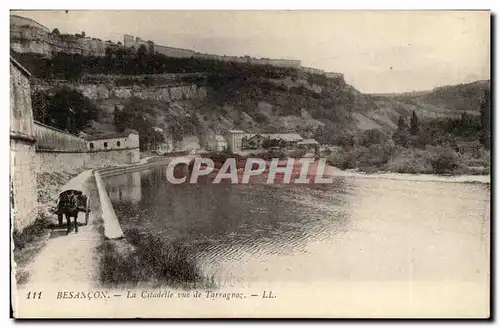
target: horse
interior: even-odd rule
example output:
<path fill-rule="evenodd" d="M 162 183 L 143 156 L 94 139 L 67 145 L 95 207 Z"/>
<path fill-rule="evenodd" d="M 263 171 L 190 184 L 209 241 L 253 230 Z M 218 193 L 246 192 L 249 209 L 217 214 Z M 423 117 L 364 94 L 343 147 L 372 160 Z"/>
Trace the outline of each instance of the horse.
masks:
<path fill-rule="evenodd" d="M 78 233 L 78 228 L 77 219 L 79 211 L 78 204 L 79 206 L 79 198 L 82 193 L 74 190 L 69 190 L 60 194 L 59 199 L 57 211 L 58 217 L 59 225 L 63 225 L 63 215 L 66 216 L 67 226 L 67 232 L 69 235 L 71 228 L 71 217 L 75 218 L 74 219 L 74 225 L 75 233 Z"/>

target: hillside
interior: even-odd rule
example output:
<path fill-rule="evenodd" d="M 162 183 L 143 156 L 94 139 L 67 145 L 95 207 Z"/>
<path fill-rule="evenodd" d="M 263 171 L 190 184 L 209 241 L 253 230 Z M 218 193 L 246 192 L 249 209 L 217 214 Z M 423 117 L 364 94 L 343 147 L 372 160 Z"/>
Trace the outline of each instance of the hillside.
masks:
<path fill-rule="evenodd" d="M 464 112 L 474 115 L 479 114 L 480 103 L 486 92 L 491 87 L 489 79 L 465 84 L 438 87 L 433 90 L 398 94 L 371 94 L 367 95 L 376 105 L 376 110 L 365 113 L 366 116 L 357 115 L 358 121 L 358 126 L 367 128 L 370 124 L 375 129 L 378 125 L 391 130 L 396 129 L 396 123 L 399 116 L 408 117 L 415 111 L 419 117 L 429 118 L 452 117 L 456 117 L 460 115 Z"/>
<path fill-rule="evenodd" d="M 57 53 L 49 59 L 33 53 L 13 53 L 34 75 L 32 91 L 51 95 L 64 88 L 77 90 L 94 103 L 99 111 L 97 117 L 86 125 L 82 132 L 93 134 L 116 131 L 125 128 L 117 122 L 117 110 L 134 118 L 146 121 L 146 126 L 163 128 L 165 138 L 174 141 L 190 136 L 197 136 L 203 144 L 215 134 L 220 134 L 231 128 L 243 129 L 249 132 L 297 132 L 307 137 L 313 137 L 324 143 L 334 143 L 345 134 L 353 135 L 361 131 L 375 128 L 394 132 L 399 116 L 410 117 L 413 111 L 421 118 L 458 116 L 461 112 L 478 113 L 479 103 L 490 81 L 480 81 L 464 85 L 441 87 L 428 92 L 382 95 L 361 93 L 345 82 L 341 73 L 330 79 L 324 75 L 309 73 L 299 69 L 220 62 L 196 58 L 171 58 L 159 54 L 129 53 L 123 49 L 109 50 L 105 57 L 85 56 L 75 54 Z M 35 98 L 34 109 L 39 105 Z"/>

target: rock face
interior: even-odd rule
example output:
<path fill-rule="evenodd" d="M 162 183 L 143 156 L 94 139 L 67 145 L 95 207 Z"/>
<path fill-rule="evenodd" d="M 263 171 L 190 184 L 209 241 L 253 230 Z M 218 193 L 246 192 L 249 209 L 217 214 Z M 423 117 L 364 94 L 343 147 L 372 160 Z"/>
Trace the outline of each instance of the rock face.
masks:
<path fill-rule="evenodd" d="M 77 90 L 90 99 L 95 100 L 118 99 L 126 99 L 132 97 L 148 100 L 154 100 L 168 102 L 183 100 L 202 100 L 206 98 L 207 94 L 206 87 L 193 84 L 181 86 L 163 86 L 147 87 L 134 85 L 132 86 L 117 86 L 111 83 L 102 83 L 98 84 L 73 82 L 69 81 L 53 81 L 47 82 L 39 80 L 34 80 L 33 85 L 33 90 L 47 90 L 55 88 L 66 87 Z"/>
<path fill-rule="evenodd" d="M 86 37 L 78 35 L 72 35 L 52 33 L 45 29 L 31 25 L 24 25 L 10 24 L 10 37 L 11 35 L 10 45 L 11 49 L 17 52 L 22 53 L 30 52 L 39 54 L 45 57 L 51 57 L 53 52 L 62 52 L 70 54 L 75 54 L 99 56 L 104 56 L 107 48 L 115 49 L 121 46 L 110 41 L 104 41 L 99 39 Z"/>
<path fill-rule="evenodd" d="M 297 79 L 293 80 L 289 75 L 288 77 L 281 79 L 270 79 L 269 81 L 275 85 L 278 86 L 282 86 L 286 87 L 287 91 L 293 88 L 298 88 L 302 87 L 317 94 L 321 94 L 323 90 L 323 87 L 313 83 L 309 83 L 306 79 Z"/>

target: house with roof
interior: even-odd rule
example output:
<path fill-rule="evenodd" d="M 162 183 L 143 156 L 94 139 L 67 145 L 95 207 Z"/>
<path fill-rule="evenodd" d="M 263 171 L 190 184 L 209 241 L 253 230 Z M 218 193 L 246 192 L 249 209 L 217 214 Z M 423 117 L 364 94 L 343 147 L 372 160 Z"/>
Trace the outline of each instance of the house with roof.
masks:
<path fill-rule="evenodd" d="M 262 148 L 262 145 L 266 139 L 269 139 L 269 136 L 262 134 L 248 134 L 243 137 L 242 142 L 242 148 L 245 149 L 255 149 Z"/>
<path fill-rule="evenodd" d="M 298 143 L 304 139 L 298 134 L 296 133 L 278 133 L 276 134 L 271 134 L 270 136 L 271 140 L 275 139 L 276 140 L 281 140 L 287 148 L 288 147 L 293 147 L 297 146 Z"/>
<path fill-rule="evenodd" d="M 319 143 L 314 139 L 303 139 L 303 140 L 297 143 L 298 148 L 305 149 L 310 151 L 314 151 L 316 153 L 320 152 L 319 151 Z"/>
<path fill-rule="evenodd" d="M 87 150 L 90 162 L 94 163 L 100 163 L 101 166 L 121 164 L 130 164 L 140 162 L 139 136 L 137 132 L 132 130 L 120 133 L 105 134 L 94 136 L 87 136 L 85 140 L 87 144 Z"/>
<path fill-rule="evenodd" d="M 273 144 L 279 145 L 283 147 L 295 147 L 303 138 L 299 134 L 293 133 L 278 133 L 274 134 L 246 134 L 243 139 L 243 148 L 249 149 L 266 148 L 266 145 Z"/>
<path fill-rule="evenodd" d="M 87 147 L 88 151 L 108 151 L 113 150 L 132 149 L 139 148 L 139 136 L 137 132 L 133 131 L 117 133 L 98 135 L 100 136 L 90 136 L 86 137 Z"/>

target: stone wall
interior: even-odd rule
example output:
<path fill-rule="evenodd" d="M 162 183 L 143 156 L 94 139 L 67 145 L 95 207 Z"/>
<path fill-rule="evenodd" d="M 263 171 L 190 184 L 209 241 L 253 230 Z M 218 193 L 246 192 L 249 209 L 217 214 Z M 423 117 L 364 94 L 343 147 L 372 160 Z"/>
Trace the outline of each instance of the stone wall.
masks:
<path fill-rule="evenodd" d="M 33 136 L 33 114 L 31 104 L 31 91 L 28 73 L 23 71 L 23 68 L 15 61 L 11 60 L 10 65 L 10 131 L 16 134 L 24 136 Z"/>
<path fill-rule="evenodd" d="M 34 172 L 42 173 L 40 172 L 63 172 L 74 173 L 83 169 L 96 169 L 105 167 L 136 163 L 140 161 L 140 155 L 139 148 L 128 149 L 88 152 L 72 152 L 50 151 L 37 151 L 34 155 Z"/>
<path fill-rule="evenodd" d="M 205 99 L 207 95 L 207 87 L 194 84 L 186 85 L 144 87 L 135 85 L 131 86 L 117 86 L 112 83 L 70 83 L 67 81 L 54 81 L 50 84 L 44 81 L 36 80 L 32 87 L 34 91 L 47 90 L 64 86 L 77 90 L 90 99 L 94 100 L 117 99 L 126 99 L 132 97 L 136 97 L 142 99 L 150 99 L 168 102 L 180 100 L 184 100 Z"/>
<path fill-rule="evenodd" d="M 168 57 L 181 58 L 190 58 L 194 56 L 195 52 L 191 50 L 178 48 L 164 46 L 156 45 L 154 47 L 154 51 L 157 53 L 164 55 Z"/>
<path fill-rule="evenodd" d="M 88 161 L 85 167 L 92 168 L 100 168 L 119 165 L 128 164 L 138 163 L 140 160 L 140 152 L 139 148 L 131 149 L 114 150 L 104 151 L 88 152 Z"/>
<path fill-rule="evenodd" d="M 38 214 L 37 209 L 36 169 L 35 162 L 35 147 L 33 143 L 10 138 L 10 185 L 11 221 L 15 230 L 21 230 L 34 222 Z"/>
<path fill-rule="evenodd" d="M 89 166 L 90 160 L 87 152 L 70 152 L 50 151 L 46 151 L 40 150 L 35 153 L 36 172 L 40 173 L 45 172 L 51 173 L 52 172 L 62 172 L 75 173 Z"/>
<path fill-rule="evenodd" d="M 11 221 L 15 230 L 21 230 L 34 221 L 37 215 L 37 196 L 36 185 L 35 154 L 35 139 L 33 133 L 33 116 L 30 93 L 29 72 L 16 61 L 11 58 L 10 63 L 10 191 Z"/>
<path fill-rule="evenodd" d="M 34 122 L 34 132 L 36 140 L 36 150 L 48 150 L 71 151 L 82 152 L 86 151 L 87 147 L 85 140 L 79 137 L 60 130 L 46 125 L 39 122 Z"/>
<path fill-rule="evenodd" d="M 231 62 L 261 66 L 267 65 L 277 67 L 292 68 L 301 69 L 301 60 L 276 59 L 262 58 L 261 59 L 245 56 L 241 57 L 235 56 L 230 56 L 209 54 L 195 53 L 193 57 L 205 60 L 213 60 L 218 61 Z"/>

